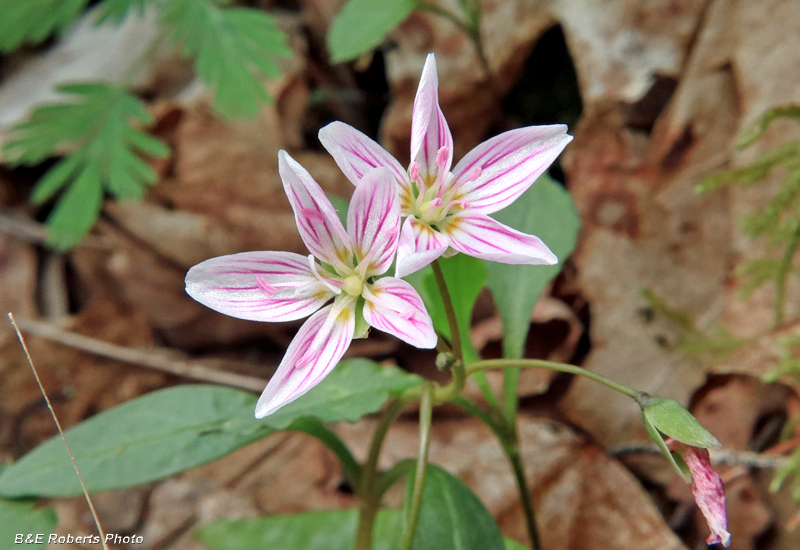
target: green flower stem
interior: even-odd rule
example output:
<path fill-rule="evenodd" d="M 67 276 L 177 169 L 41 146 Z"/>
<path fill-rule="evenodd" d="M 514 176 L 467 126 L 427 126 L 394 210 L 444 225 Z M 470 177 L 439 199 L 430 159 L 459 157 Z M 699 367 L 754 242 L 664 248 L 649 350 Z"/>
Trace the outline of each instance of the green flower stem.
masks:
<path fill-rule="evenodd" d="M 506 422 L 514 425 L 516 421 L 516 417 L 518 402 L 518 398 L 517 394 L 521 372 L 521 368 L 506 368 L 503 373 L 503 412 Z"/>
<path fill-rule="evenodd" d="M 451 297 L 445 281 L 444 276 L 437 259 L 432 265 L 436 282 L 442 298 L 450 331 L 452 352 L 455 359 L 452 369 L 453 378 L 450 384 L 442 388 L 437 388 L 433 397 L 434 403 L 448 402 L 462 393 L 466 379 L 466 373 L 464 364 L 460 330 Z"/>
<path fill-rule="evenodd" d="M 389 429 L 393 423 L 400 415 L 405 404 L 403 400 L 393 400 L 385 410 L 379 421 L 374 433 L 368 457 L 362 471 L 361 482 L 357 488 L 357 494 L 360 500 L 359 518 L 355 546 L 355 550 L 370 550 L 372 543 L 372 534 L 376 515 L 380 505 L 380 496 L 377 491 L 378 463 L 382 446 Z"/>
<path fill-rule="evenodd" d="M 529 534 L 531 545 L 531 550 L 541 550 L 542 546 L 536 522 L 532 500 L 532 496 L 525 473 L 521 458 L 517 436 L 515 431 L 512 442 L 501 438 L 501 442 L 505 452 L 511 464 L 523 508 L 526 523 Z"/>
<path fill-rule="evenodd" d="M 432 420 L 432 396 L 433 392 L 431 383 L 426 383 L 422 395 L 420 406 L 420 437 L 418 458 L 411 501 L 402 549 L 411 550 L 421 509 L 428 462 L 430 443 L 430 435 Z"/>
<path fill-rule="evenodd" d="M 405 459 L 395 464 L 381 476 L 376 486 L 376 494 L 381 497 L 399 480 L 409 475 L 416 467 L 417 461 L 412 459 Z"/>
<path fill-rule="evenodd" d="M 577 366 L 549 361 L 533 359 L 493 359 L 475 362 L 466 368 L 468 375 L 489 370 L 520 367 L 521 368 L 543 368 L 568 373 L 585 377 L 608 387 L 626 395 L 631 398 L 636 399 L 640 396 L 640 392 L 622 384 L 616 382 L 606 377 Z"/>

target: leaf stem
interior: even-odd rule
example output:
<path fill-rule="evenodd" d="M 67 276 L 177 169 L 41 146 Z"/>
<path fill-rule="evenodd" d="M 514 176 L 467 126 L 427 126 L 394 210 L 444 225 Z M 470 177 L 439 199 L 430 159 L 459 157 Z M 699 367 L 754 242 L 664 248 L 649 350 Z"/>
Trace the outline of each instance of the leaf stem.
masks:
<path fill-rule="evenodd" d="M 517 434 L 515 428 L 512 442 L 500 438 L 507 456 L 511 464 L 523 508 L 526 524 L 529 534 L 531 545 L 531 550 L 541 550 L 542 546 L 536 522 L 532 499 L 532 495 L 528 484 L 520 454 Z"/>
<path fill-rule="evenodd" d="M 420 406 L 420 437 L 418 458 L 411 501 L 402 549 L 411 550 L 418 520 L 420 515 L 427 469 L 430 444 L 430 435 L 432 419 L 432 399 L 433 389 L 431 383 L 426 383 L 422 395 Z"/>
<path fill-rule="evenodd" d="M 355 546 L 355 550 L 370 550 L 372 543 L 372 534 L 376 515 L 380 505 L 380 496 L 377 490 L 378 461 L 384 440 L 393 422 L 399 417 L 405 404 L 402 400 L 394 399 L 385 410 L 376 426 L 367 460 L 362 471 L 361 482 L 356 490 L 360 500 L 359 518 Z"/>
<path fill-rule="evenodd" d="M 487 360 L 479 361 L 468 366 L 466 370 L 468 375 L 488 370 L 512 368 L 518 367 L 523 368 L 543 368 L 576 375 L 582 376 L 602 384 L 631 398 L 635 399 L 642 393 L 623 384 L 614 381 L 606 377 L 601 375 L 577 366 L 549 361 L 534 359 L 493 359 Z"/>

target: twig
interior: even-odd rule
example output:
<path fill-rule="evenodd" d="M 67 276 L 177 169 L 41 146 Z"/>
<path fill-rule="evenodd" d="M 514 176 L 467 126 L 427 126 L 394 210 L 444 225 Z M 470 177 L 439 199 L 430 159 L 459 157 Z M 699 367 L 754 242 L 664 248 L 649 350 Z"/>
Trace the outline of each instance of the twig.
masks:
<path fill-rule="evenodd" d="M 75 458 L 68 443 L 63 430 L 37 372 L 26 344 L 12 313 L 7 314 L 20 342 L 38 385 L 43 396 L 65 446 L 68 452 L 82 488 L 84 494 L 97 528 L 104 549 L 108 550 L 105 534 L 100 522 L 93 503 L 87 489 L 82 475 L 76 463 Z"/>
<path fill-rule="evenodd" d="M 104 357 L 165 372 L 186 378 L 260 393 L 267 384 L 267 380 L 240 374 L 226 372 L 200 364 L 196 361 L 176 358 L 174 352 L 158 349 L 139 349 L 120 346 L 89 337 L 64 330 L 50 323 L 31 319 L 20 318 L 17 323 L 23 331 L 83 351 Z"/>
<path fill-rule="evenodd" d="M 760 453 L 745 451 L 721 450 L 712 450 L 710 456 L 712 463 L 716 465 L 738 466 L 740 465 L 748 468 L 765 469 L 779 469 L 788 463 L 789 458 L 782 456 L 772 456 Z M 608 449 L 607 454 L 612 457 L 617 459 L 633 455 L 662 455 L 661 451 L 656 445 L 648 443 L 635 443 L 633 444 L 616 446 Z"/>

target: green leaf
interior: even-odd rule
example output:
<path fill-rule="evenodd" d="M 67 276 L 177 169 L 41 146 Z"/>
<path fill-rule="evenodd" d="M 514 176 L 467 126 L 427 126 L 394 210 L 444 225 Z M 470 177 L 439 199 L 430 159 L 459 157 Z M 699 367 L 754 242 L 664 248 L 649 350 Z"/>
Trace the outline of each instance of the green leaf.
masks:
<path fill-rule="evenodd" d="M 405 20 L 417 5 L 417 0 L 348 0 L 333 20 L 327 38 L 329 48 L 333 62 L 341 62 L 356 58 L 379 45 L 387 34 Z"/>
<path fill-rule="evenodd" d="M 505 546 L 505 550 L 529 550 L 528 548 L 514 540 L 509 538 L 504 538 Z"/>
<path fill-rule="evenodd" d="M 505 550 L 505 544 L 499 529 L 492 516 L 473 492 L 457 478 L 433 464 L 429 464 L 427 472 L 421 510 L 413 545 L 413 550 Z M 406 508 L 410 503 L 415 473 L 407 481 Z"/>
<path fill-rule="evenodd" d="M 677 401 L 668 398 L 645 396 L 638 400 L 646 419 L 660 432 L 684 444 L 701 448 L 721 448 L 719 441 L 711 434 L 683 407 Z"/>
<path fill-rule="evenodd" d="M 66 31 L 83 12 L 88 0 L 0 0 L 0 52 L 9 53 L 24 44 L 35 44 L 43 41 L 53 34 L 61 34 Z"/>
<path fill-rule="evenodd" d="M 36 164 L 65 149 L 74 151 L 47 172 L 32 191 L 31 202 L 41 205 L 63 188 L 67 190 L 48 219 L 48 244 L 62 250 L 79 243 L 92 226 L 100 210 L 104 193 L 108 192 L 120 200 L 140 198 L 146 186 L 154 183 L 158 177 L 141 156 L 164 157 L 169 156 L 169 149 L 163 142 L 139 129 L 141 125 L 152 124 L 152 118 L 137 98 L 122 88 L 103 83 L 86 83 L 60 86 L 59 91 L 70 96 L 66 102 L 48 105 L 36 109 L 27 121 L 11 129 L 10 138 L 3 148 L 9 164 Z"/>
<path fill-rule="evenodd" d="M 668 460 L 678 475 L 687 483 L 692 483 L 692 478 L 691 473 L 686 469 L 685 469 L 683 464 L 678 463 L 678 456 L 670 451 L 661 433 L 651 423 L 643 413 L 642 416 L 642 420 L 648 433 L 653 441 L 657 444 L 662 453 Z"/>
<path fill-rule="evenodd" d="M 394 367 L 383 368 L 375 362 L 364 359 L 351 359 L 340 362 L 322 382 L 300 398 L 263 419 L 266 424 L 275 429 L 286 429 L 297 419 L 309 416 L 315 417 L 324 422 L 338 422 L 342 421 L 355 422 L 365 415 L 377 412 L 390 397 L 398 396 L 406 389 L 421 383 L 422 379 Z"/>
<path fill-rule="evenodd" d="M 326 193 L 326 195 L 332 204 L 337 213 L 338 216 L 344 227 L 347 227 L 347 215 L 349 207 L 349 201 L 339 196 Z"/>
<path fill-rule="evenodd" d="M 68 430 L 66 436 L 90 493 L 99 492 L 147 483 L 210 462 L 270 433 L 270 429 L 254 418 L 255 396 L 239 391 L 215 386 L 189 385 L 159 390 L 104 412 Z M 82 491 L 63 441 L 57 436 L 44 443 L 0 473 L 0 494 L 8 497 L 31 496 L 47 496 L 60 497 L 81 495 Z"/>
<path fill-rule="evenodd" d="M 105 0 L 98 6 L 97 21 L 97 25 L 108 21 L 116 23 L 120 22 L 131 12 L 135 12 L 140 15 L 144 13 L 148 4 L 154 4 L 160 0 Z"/>
<path fill-rule="evenodd" d="M 358 518 L 358 510 L 337 510 L 333 511 L 310 512 L 292 515 L 280 515 L 244 520 L 221 520 L 205 525 L 196 532 L 196 537 L 210 550 L 351 550 L 354 544 Z M 383 510 L 378 512 L 373 533 L 373 550 L 397 550 L 401 536 L 402 513 L 397 510 Z"/>
<path fill-rule="evenodd" d="M 475 301 L 486 283 L 487 277 L 487 268 L 482 260 L 462 254 L 458 254 L 450 258 L 439 258 L 439 262 L 451 297 L 461 333 L 465 363 L 477 361 L 477 355 L 471 343 L 470 334 L 470 323 Z M 433 321 L 435 329 L 449 338 L 450 331 L 441 296 L 431 266 L 405 277 L 420 294 Z"/>
<path fill-rule="evenodd" d="M 492 262 L 487 262 L 488 285 L 494 297 L 504 328 L 504 356 L 508 358 L 519 358 L 523 356 L 525 343 L 530 325 L 530 316 L 536 301 L 546 286 L 562 269 L 563 263 L 575 248 L 581 222 L 572 198 L 568 191 L 550 178 L 547 174 L 543 174 L 526 192 L 513 203 L 493 216 L 499 221 L 525 233 L 535 235 L 544 241 L 560 260 L 558 265 L 550 266 L 511 265 Z"/>
<path fill-rule="evenodd" d="M 284 35 L 269 14 L 259 10 L 247 8 L 221 8 L 219 4 L 228 3 L 217 0 L 170 0 L 160 5 L 161 22 L 171 29 L 171 40 L 181 45 L 182 55 L 195 58 L 195 72 L 216 94 L 215 108 L 225 117 L 254 117 L 271 98 L 261 78 L 278 76 L 280 72 L 273 60 L 277 57 L 289 55 Z"/>
<path fill-rule="evenodd" d="M 23 534 L 22 544 L 12 547 L 30 549 L 46 549 L 49 535 L 54 531 L 58 523 L 54 508 L 34 508 L 35 502 L 31 500 L 13 500 L 0 499 L 0 541 L 8 541 L 3 544 L 9 549 L 17 541 L 16 536 Z M 36 535 L 42 535 L 40 544 L 27 544 L 25 540 L 36 541 Z"/>

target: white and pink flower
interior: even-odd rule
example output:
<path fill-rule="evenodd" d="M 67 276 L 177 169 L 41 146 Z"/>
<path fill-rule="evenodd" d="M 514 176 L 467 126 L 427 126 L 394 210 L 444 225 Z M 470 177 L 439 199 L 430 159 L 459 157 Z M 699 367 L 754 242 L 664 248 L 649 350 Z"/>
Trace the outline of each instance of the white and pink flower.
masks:
<path fill-rule="evenodd" d="M 319 139 L 349 179 L 357 186 L 372 169 L 383 167 L 390 171 L 401 199 L 402 214 L 406 217 L 402 227 L 397 255 L 396 276 L 405 276 L 425 266 L 444 254 L 460 252 L 487 260 L 511 264 L 556 264 L 558 259 L 539 238 L 517 231 L 494 220 L 489 215 L 511 204 L 543 173 L 571 140 L 565 125 L 533 126 L 508 131 L 479 145 L 465 156 L 452 171 L 453 147 L 452 135 L 438 102 L 438 79 L 434 54 L 428 54 L 413 107 L 411 137 L 411 164 L 407 170 L 390 154 L 372 139 L 345 123 L 334 122 L 320 130 Z"/>
<path fill-rule="evenodd" d="M 400 223 L 400 205 L 392 174 L 385 168 L 370 170 L 354 193 L 348 212 L 346 231 L 331 203 L 309 173 L 282 150 L 279 154 L 279 169 L 302 239 L 311 253 L 307 258 L 291 252 L 248 252 L 210 259 L 191 268 L 186 277 L 186 291 L 193 298 L 216 311 L 242 319 L 275 322 L 296 320 L 311 315 L 298 332 L 278 368 L 257 403 L 256 417 L 263 418 L 304 394 L 321 381 L 339 362 L 353 338 L 362 336 L 368 327 L 360 320 L 420 348 L 433 348 L 437 340 L 431 320 L 418 293 L 406 282 L 391 276 L 374 280 L 390 268 L 398 246 Z"/>

